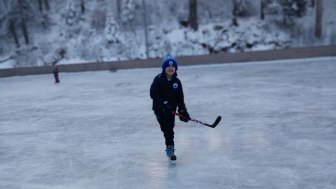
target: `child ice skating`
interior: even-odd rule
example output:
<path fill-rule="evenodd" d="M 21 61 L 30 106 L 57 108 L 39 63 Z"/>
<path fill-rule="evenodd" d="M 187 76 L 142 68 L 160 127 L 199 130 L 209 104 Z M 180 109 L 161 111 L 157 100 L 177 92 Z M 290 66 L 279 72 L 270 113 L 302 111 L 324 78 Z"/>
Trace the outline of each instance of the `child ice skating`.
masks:
<path fill-rule="evenodd" d="M 173 114 L 178 107 L 178 111 L 181 116 L 179 118 L 181 121 L 188 122 L 190 117 L 185 104 L 183 90 L 181 82 L 177 77 L 177 73 L 178 67 L 177 63 L 175 59 L 168 54 L 164 59 L 162 65 L 162 72 L 155 77 L 150 89 L 150 96 L 153 100 L 153 104 L 152 108 L 162 131 L 165 139 L 166 151 L 167 156 L 172 160 L 176 160 L 175 152 L 174 135 L 175 115 Z"/>
<path fill-rule="evenodd" d="M 59 78 L 59 74 L 58 65 L 57 67 L 56 63 L 52 63 L 52 69 L 55 81 L 55 83 L 59 83 L 60 82 Z"/>

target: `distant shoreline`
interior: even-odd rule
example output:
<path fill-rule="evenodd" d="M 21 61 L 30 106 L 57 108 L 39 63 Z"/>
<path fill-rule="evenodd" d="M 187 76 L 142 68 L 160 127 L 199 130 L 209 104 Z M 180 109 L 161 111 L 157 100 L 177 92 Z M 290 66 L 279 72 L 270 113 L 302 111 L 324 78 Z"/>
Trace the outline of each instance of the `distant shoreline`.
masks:
<path fill-rule="evenodd" d="M 332 45 L 330 46 L 318 46 L 298 48 L 293 48 L 274 50 L 255 51 L 234 53 L 224 53 L 208 55 L 203 55 L 187 56 L 175 57 L 181 66 L 192 65 L 215 64 L 246 62 L 280 60 L 293 59 L 306 58 L 329 57 L 336 56 L 336 45 Z M 75 64 L 60 64 L 59 68 L 61 72 L 74 72 L 95 71 L 108 70 L 113 72 L 120 69 L 149 68 L 159 67 L 161 62 L 160 58 L 156 58 L 152 59 L 142 59 L 122 61 L 102 62 L 81 63 Z M 47 74 L 51 73 L 51 66 L 38 66 L 36 67 L 28 67 L 12 68 L 0 69 L 0 78 L 3 77 L 17 76 L 30 75 Z"/>

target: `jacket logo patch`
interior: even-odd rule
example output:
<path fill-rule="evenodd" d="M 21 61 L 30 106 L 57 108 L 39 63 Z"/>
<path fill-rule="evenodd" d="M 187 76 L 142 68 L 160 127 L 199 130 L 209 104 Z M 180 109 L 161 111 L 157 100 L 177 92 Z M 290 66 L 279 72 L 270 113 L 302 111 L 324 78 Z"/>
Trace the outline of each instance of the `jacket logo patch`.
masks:
<path fill-rule="evenodd" d="M 178 88 L 178 84 L 176 83 L 174 83 L 173 86 L 174 89 L 177 89 Z"/>

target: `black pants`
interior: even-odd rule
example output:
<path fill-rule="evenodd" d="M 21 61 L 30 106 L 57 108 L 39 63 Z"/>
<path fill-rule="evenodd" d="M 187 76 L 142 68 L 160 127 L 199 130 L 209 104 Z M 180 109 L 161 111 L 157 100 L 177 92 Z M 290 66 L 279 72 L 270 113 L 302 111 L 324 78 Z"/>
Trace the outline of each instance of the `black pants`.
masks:
<path fill-rule="evenodd" d="M 55 83 L 59 83 L 59 77 L 58 72 L 54 71 L 53 73 L 54 75 Z"/>
<path fill-rule="evenodd" d="M 174 145 L 174 128 L 175 118 L 173 114 L 169 115 L 163 115 L 165 114 L 155 112 L 156 117 L 160 125 L 161 130 L 163 133 L 165 140 L 165 142 L 166 146 L 170 145 Z"/>

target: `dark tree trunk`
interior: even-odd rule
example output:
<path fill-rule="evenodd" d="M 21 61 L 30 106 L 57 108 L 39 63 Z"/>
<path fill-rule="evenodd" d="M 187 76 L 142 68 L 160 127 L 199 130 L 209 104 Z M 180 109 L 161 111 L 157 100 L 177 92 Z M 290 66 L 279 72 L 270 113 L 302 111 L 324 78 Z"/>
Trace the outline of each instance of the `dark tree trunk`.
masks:
<path fill-rule="evenodd" d="M 198 28 L 197 10 L 197 0 L 189 0 L 189 19 L 190 27 L 194 30 L 196 31 Z"/>
<path fill-rule="evenodd" d="M 17 34 L 14 24 L 14 23 L 11 19 L 10 22 L 9 27 L 10 33 L 11 33 L 13 37 L 17 48 L 21 47 L 20 46 L 20 45 Z"/>
<path fill-rule="evenodd" d="M 38 0 L 38 4 L 39 10 L 42 14 L 43 12 L 44 7 L 43 9 L 44 6 L 45 8 L 45 10 L 49 11 L 50 7 L 49 6 L 49 1 L 47 0 Z"/>
<path fill-rule="evenodd" d="M 38 0 L 38 4 L 39 10 L 42 14 L 43 12 L 43 7 L 42 0 Z"/>
<path fill-rule="evenodd" d="M 233 17 L 232 20 L 232 24 L 237 27 L 238 26 L 239 26 L 237 18 L 238 13 L 238 9 L 237 4 L 235 0 L 231 1 L 233 2 L 233 6 L 232 13 Z"/>
<path fill-rule="evenodd" d="M 116 1 L 117 5 L 117 18 L 119 23 L 121 23 L 121 0 L 118 0 Z"/>
<path fill-rule="evenodd" d="M 47 11 L 51 10 L 50 9 L 49 0 L 44 0 L 45 6 Z"/>
<path fill-rule="evenodd" d="M 81 0 L 81 13 L 84 14 L 85 12 L 85 4 L 84 0 Z"/>
<path fill-rule="evenodd" d="M 29 43 L 29 37 L 27 28 L 25 20 L 22 20 L 22 31 L 24 36 L 25 42 L 28 46 Z"/>
<path fill-rule="evenodd" d="M 264 11 L 266 4 L 265 0 L 261 0 L 261 9 L 260 7 L 261 20 L 264 20 L 265 19 L 265 15 Z"/>
<path fill-rule="evenodd" d="M 322 34 L 322 23 L 323 19 L 322 21 L 323 11 L 323 0 L 317 0 L 316 3 L 316 15 L 315 22 L 316 20 L 315 25 L 315 37 L 320 38 L 321 38 Z"/>
<path fill-rule="evenodd" d="M 29 42 L 29 38 L 28 31 L 26 23 L 24 11 L 23 4 L 24 3 L 23 0 L 18 0 L 19 5 L 19 9 L 21 18 L 21 28 L 24 36 L 25 42 L 28 46 Z"/>

